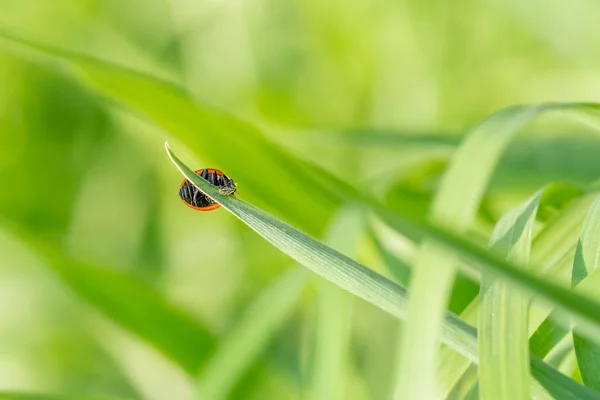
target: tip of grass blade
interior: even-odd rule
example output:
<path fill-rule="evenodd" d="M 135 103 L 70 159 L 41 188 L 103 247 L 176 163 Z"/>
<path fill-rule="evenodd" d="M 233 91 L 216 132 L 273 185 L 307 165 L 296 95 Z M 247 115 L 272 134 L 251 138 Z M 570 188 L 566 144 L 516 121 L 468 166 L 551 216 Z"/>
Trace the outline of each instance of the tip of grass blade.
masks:
<path fill-rule="evenodd" d="M 198 175 L 178 158 L 171 149 L 167 141 L 165 143 L 165 149 L 171 161 L 183 176 L 197 188 L 202 193 L 225 208 L 229 209 L 227 205 L 231 202 L 233 196 L 221 195 L 216 187 Z"/>

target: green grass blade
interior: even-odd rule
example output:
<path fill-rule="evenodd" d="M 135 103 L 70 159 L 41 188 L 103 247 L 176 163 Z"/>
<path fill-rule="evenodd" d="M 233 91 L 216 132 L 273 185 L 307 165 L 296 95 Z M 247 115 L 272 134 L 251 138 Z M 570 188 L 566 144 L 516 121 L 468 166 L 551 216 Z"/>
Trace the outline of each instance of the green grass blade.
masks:
<path fill-rule="evenodd" d="M 329 282 L 321 280 L 319 284 L 317 304 L 315 342 L 313 350 L 309 385 L 307 398 L 316 400 L 325 399 L 335 400 L 344 398 L 345 376 L 349 360 L 350 329 L 353 301 L 353 297 L 345 291 Z M 360 237 L 364 230 L 364 214 L 356 207 L 347 207 L 338 212 L 331 224 L 331 228 L 326 236 L 326 243 L 341 253 L 350 257 L 356 256 Z"/>
<path fill-rule="evenodd" d="M 546 111 L 569 111 L 577 117 L 597 117 L 599 107 L 592 104 L 545 104 L 531 107 L 521 106 L 508 108 L 497 112 L 473 129 L 456 152 L 442 180 L 432 206 L 431 220 L 442 226 L 460 233 L 465 232 L 471 225 L 478 211 L 482 197 L 495 167 L 507 145 L 521 128 L 531 120 Z M 436 338 L 439 332 L 458 264 L 456 257 L 437 245 L 426 240 L 415 259 L 414 272 L 411 278 L 411 296 L 409 306 L 407 328 L 402 336 L 397 390 L 396 398 L 415 400 L 429 399 L 435 397 L 435 372 L 437 353 Z"/>
<path fill-rule="evenodd" d="M 583 388 L 574 381 L 561 373 L 544 362 L 539 358 L 531 356 L 531 370 L 532 374 L 538 382 L 544 382 L 544 391 L 536 391 L 535 399 L 539 399 L 554 398 L 552 399 L 591 400 L 600 398 L 598 393 L 588 388 Z M 479 385 L 472 375 L 475 375 L 472 370 L 473 366 L 465 372 L 465 382 L 460 381 L 447 398 L 449 400 L 454 398 L 475 399 L 479 399 Z M 464 398 L 462 394 L 468 391 L 468 393 Z"/>
<path fill-rule="evenodd" d="M 447 400 L 462 400 L 468 398 L 470 393 L 477 384 L 478 369 L 476 365 L 470 365 L 465 371 L 457 382 L 444 398 Z"/>
<path fill-rule="evenodd" d="M 539 136 L 534 139 L 524 138 L 516 140 L 508 146 L 502 158 L 501 169 L 495 171 L 490 185 L 496 188 L 537 188 L 551 181 L 562 181 L 577 184 L 586 184 L 596 180 L 600 173 L 600 166 L 597 162 L 597 156 L 600 152 L 600 142 L 591 138 L 572 136 L 571 132 L 566 132 L 560 137 L 544 138 Z M 302 142 L 312 146 L 330 149 L 337 149 L 345 147 L 356 148 L 363 151 L 373 149 L 389 152 L 389 157 L 382 153 L 381 162 L 387 162 L 399 152 L 421 152 L 424 157 L 433 157 L 438 160 L 450 158 L 460 144 L 462 137 L 458 134 L 448 134 L 397 132 L 385 133 L 371 130 L 337 132 L 325 132 L 297 135 Z"/>
<path fill-rule="evenodd" d="M 585 257 L 584 255 L 583 237 L 593 238 L 595 229 L 598 222 L 598 203 L 600 200 L 596 199 L 589 210 L 580 241 L 578 242 L 575 260 L 573 264 L 574 269 L 572 283 L 576 287 L 581 282 L 581 288 L 595 298 L 599 298 L 594 291 L 596 277 L 597 273 L 594 265 L 598 262 L 595 258 L 597 251 L 596 244 L 592 238 L 588 243 Z M 570 331 L 569 327 L 559 322 L 559 317 L 554 313 L 547 317 L 534 333 L 530 340 L 530 351 L 539 357 L 545 357 Z M 589 271 L 592 271 L 592 277 L 588 276 L 588 269 L 586 259 L 589 260 Z M 594 350 L 590 349 L 590 355 L 594 355 Z M 594 346 L 591 342 L 589 346 Z M 579 340 L 585 340 L 580 337 Z"/>
<path fill-rule="evenodd" d="M 269 340 L 289 315 L 307 281 L 307 270 L 300 268 L 293 268 L 284 274 L 262 292 L 258 296 L 247 309 L 241 319 L 231 328 L 230 332 L 222 341 L 203 369 L 198 380 L 198 391 L 200 398 L 216 400 L 226 398 L 233 387 L 242 375 L 265 348 Z"/>
<path fill-rule="evenodd" d="M 580 240 L 578 244 L 573 266 L 572 281 L 572 285 L 576 286 L 592 272 L 597 270 L 600 263 L 600 199 L 598 199 L 591 208 L 583 228 Z M 573 342 L 578 364 L 582 379 L 585 385 L 594 389 L 600 392 L 600 346 L 584 338 L 575 331 L 573 334 Z"/>
<path fill-rule="evenodd" d="M 348 363 L 349 354 L 348 350 L 350 335 L 350 323 L 352 312 L 352 297 L 349 293 L 326 281 L 320 281 L 318 290 L 317 313 L 315 343 L 311 368 L 310 380 L 307 398 L 315 400 L 324 399 L 344 399 L 345 369 Z"/>
<path fill-rule="evenodd" d="M 569 333 L 569 329 L 561 325 L 556 320 L 559 318 L 555 315 L 551 314 L 537 329 L 531 337 L 529 343 L 530 352 L 538 357 L 543 358 Z"/>
<path fill-rule="evenodd" d="M 154 290 L 132 277 L 113 270 L 92 265 L 72 259 L 57 249 L 39 241 L 34 235 L 2 220 L 2 227 L 28 245 L 44 258 L 48 265 L 74 292 L 123 328 L 131 331 L 155 347 L 189 373 L 195 373 L 214 346 L 214 339 L 211 333 L 199 323 L 169 304 Z"/>
<path fill-rule="evenodd" d="M 409 282 L 411 272 L 409 263 L 402 260 L 389 252 L 382 243 L 373 229 L 369 229 L 369 238 L 373 244 L 378 254 L 382 259 L 383 262 L 386 266 L 397 282 L 404 286 L 407 286 Z"/>
<path fill-rule="evenodd" d="M 289 256 L 319 275 L 352 293 L 375 305 L 401 320 L 406 318 L 407 295 L 405 289 L 362 265 L 344 256 L 269 214 L 235 197 L 219 195 L 218 189 L 197 175 L 177 158 L 167 146 L 167 151 L 172 161 L 182 174 L 207 195 L 220 203 L 223 207 L 241 220 L 272 244 Z M 483 264 L 492 266 L 505 277 L 512 277 L 513 281 L 528 287 L 537 288 L 537 285 L 552 293 L 557 289 L 553 285 L 547 286 L 537 278 L 527 275 L 521 277 L 522 272 L 505 260 L 491 255 L 484 250 L 446 232 L 428 225 L 403 219 L 391 221 L 399 226 L 409 237 L 420 238 L 427 234 L 461 251 L 466 255 Z M 472 362 L 478 362 L 476 344 L 476 330 L 448 311 L 444 317 L 440 340 L 460 353 Z M 576 384 L 564 386 L 565 396 L 575 395 L 586 390 Z M 569 302 L 576 298 L 575 303 L 583 302 L 589 307 L 586 300 L 568 293 Z M 552 382 L 539 381 L 544 387 Z M 542 379 L 547 375 L 541 374 Z"/>
<path fill-rule="evenodd" d="M 522 294 L 509 287 L 506 281 L 499 280 L 495 275 L 483 271 L 480 296 L 478 340 L 480 358 L 479 377 L 479 388 L 481 397 L 492 399 L 521 399 L 525 400 L 530 398 L 530 381 L 528 337 L 528 301 Z M 491 246 L 499 255 L 526 265 L 529 261 L 535 218 L 543 191 L 539 191 L 526 202 L 512 210 L 499 221 L 492 235 Z"/>
<path fill-rule="evenodd" d="M 28 53 L 41 53 L 64 62 L 95 91 L 122 106 L 152 121 L 184 144 L 211 167 L 219 168 L 234 178 L 249 199 L 263 207 L 276 213 L 313 234 L 320 233 L 326 220 L 331 216 L 339 204 L 339 196 L 316 178 L 309 174 L 298 159 L 267 139 L 253 126 L 201 102 L 192 100 L 184 90 L 168 82 L 90 57 L 19 38 L 0 30 L 0 43 L 11 49 L 15 47 Z"/>
<path fill-rule="evenodd" d="M 246 224 L 269 242 L 300 263 L 319 275 L 352 293 L 374 304 L 396 316 L 402 318 L 404 314 L 404 306 L 406 299 L 406 293 L 405 289 L 371 270 L 334 250 L 260 209 L 233 196 L 221 196 L 216 188 L 197 175 L 188 167 L 181 162 L 167 146 L 168 153 L 173 162 L 186 178 L 193 182 L 197 187 Z"/>
<path fill-rule="evenodd" d="M 533 321 L 540 325 L 533 334 L 530 340 L 530 349 L 532 353 L 539 357 L 544 357 L 570 332 L 569 324 L 561 320 L 560 316 L 557 312 L 553 312 L 542 321 Z M 581 281 L 581 283 L 575 288 L 577 292 L 585 294 L 591 298 L 600 299 L 600 297 L 597 292 L 597 287 L 600 286 L 600 270 L 597 269 Z"/>
<path fill-rule="evenodd" d="M 589 400 L 600 399 L 600 393 L 586 387 L 581 386 L 576 382 L 533 355 L 531 358 L 531 373 L 534 378 L 543 385 L 544 389 L 556 399 L 565 400 Z M 534 398 L 539 397 L 534 394 Z"/>
<path fill-rule="evenodd" d="M 545 267 L 537 272 L 541 274 L 547 274 L 554 273 L 558 266 L 562 267 L 564 261 L 564 269 L 570 269 L 570 260 L 567 256 L 571 255 L 579 236 L 580 226 L 584 219 L 590 206 L 598 194 L 593 191 L 569 202 L 558 201 L 565 207 L 553 218 L 548 220 L 533 242 L 531 258 L 534 262 L 533 268 L 538 265 Z M 446 347 L 441 348 L 440 366 L 438 376 L 442 384 L 443 394 L 448 393 L 470 364 L 468 360 Z M 552 184 L 544 191 L 538 212 L 539 218 L 544 209 L 551 208 L 556 204 L 558 199 L 554 197 L 557 193 L 561 199 L 563 185 Z M 459 316 L 469 324 L 477 324 L 479 308 L 478 300 L 471 303 Z M 545 354 L 541 355 L 535 351 L 536 346 L 532 344 L 534 339 L 530 339 L 530 351 L 542 359 Z M 573 188 L 566 190 L 574 195 Z M 547 317 L 547 311 L 542 318 Z M 553 326 L 559 326 L 552 321 Z"/>

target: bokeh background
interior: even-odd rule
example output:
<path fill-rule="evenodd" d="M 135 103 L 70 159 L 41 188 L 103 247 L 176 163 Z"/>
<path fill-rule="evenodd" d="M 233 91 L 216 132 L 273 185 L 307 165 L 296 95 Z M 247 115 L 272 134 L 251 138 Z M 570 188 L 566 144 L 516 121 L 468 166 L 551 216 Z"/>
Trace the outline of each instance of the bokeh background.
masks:
<path fill-rule="evenodd" d="M 134 0 L 125 2 L 109 0 L 0 0 L 0 30 L 35 41 L 86 54 L 178 83 L 189 95 L 251 122 L 273 141 L 298 156 L 366 189 L 392 206 L 425 215 L 437 181 L 461 136 L 486 116 L 509 105 L 550 101 L 595 101 L 599 95 L 600 4 L 592 0 L 563 1 L 418 1 Z M 224 210 L 199 214 L 184 206 L 176 194 L 182 178 L 164 154 L 163 143 L 167 139 L 192 168 L 212 167 L 147 120 L 107 100 L 73 77 L 65 66 L 4 45 L 0 47 L 0 215 L 7 224 L 64 255 L 130 276 L 144 284 L 209 331 L 217 343 L 227 338 L 253 300 L 294 264 Z M 9 228 L 0 230 L 0 389 L 105 395 L 138 399 L 194 399 L 194 378 L 144 340 L 121 326 L 72 290 L 32 245 Z M 590 182 L 600 171 L 595 162 L 600 149 L 580 127 L 552 116 L 534 124 L 504 158 L 485 203 L 484 220 L 492 222 L 516 200 L 553 178 L 579 184 Z M 229 398 L 299 398 L 310 384 L 311 359 L 315 353 L 314 337 L 319 279 L 313 278 L 248 368 L 230 385 Z M 353 304 L 343 398 L 387 399 L 393 375 L 397 322 L 379 310 L 357 299 Z M 372 240 L 364 238 L 352 250 L 355 257 L 389 276 Z M 248 153 L 248 169 L 263 161 Z M 312 234 L 324 233 L 328 220 Z M 244 198 L 244 182 L 239 182 L 239 195 Z M 136 303 L 134 293 L 124 301 Z"/>

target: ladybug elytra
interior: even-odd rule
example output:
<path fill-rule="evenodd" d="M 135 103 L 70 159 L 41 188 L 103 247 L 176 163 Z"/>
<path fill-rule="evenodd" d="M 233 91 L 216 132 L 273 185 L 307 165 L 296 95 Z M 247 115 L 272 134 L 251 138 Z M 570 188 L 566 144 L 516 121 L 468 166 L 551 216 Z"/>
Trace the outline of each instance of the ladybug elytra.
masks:
<path fill-rule="evenodd" d="M 220 204 L 214 201 L 202 192 L 187 179 L 180 185 L 179 196 L 186 205 L 196 210 L 203 211 L 208 211 L 216 209 L 220 207 Z M 223 195 L 233 195 L 236 191 L 236 186 L 233 180 L 219 170 L 211 168 L 206 168 L 195 171 L 198 175 L 219 189 L 219 193 Z"/>

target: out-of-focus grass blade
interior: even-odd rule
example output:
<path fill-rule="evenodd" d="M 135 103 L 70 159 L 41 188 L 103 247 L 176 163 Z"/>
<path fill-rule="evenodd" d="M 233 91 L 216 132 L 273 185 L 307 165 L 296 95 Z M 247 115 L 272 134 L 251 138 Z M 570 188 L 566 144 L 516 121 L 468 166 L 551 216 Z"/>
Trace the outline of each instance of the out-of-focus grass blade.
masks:
<path fill-rule="evenodd" d="M 563 136 L 550 138 L 520 139 L 508 146 L 500 164 L 502 168 L 494 171 L 490 184 L 495 188 L 518 187 L 539 187 L 550 181 L 561 181 L 577 184 L 586 184 L 596 180 L 600 173 L 600 166 L 597 162 L 597 156 L 600 152 L 600 142 L 591 138 L 579 137 L 572 137 L 568 131 Z M 364 151 L 370 149 L 390 152 L 390 157 L 400 151 L 421 151 L 426 158 L 430 153 L 436 160 L 450 158 L 462 139 L 461 135 L 451 134 L 396 132 L 383 132 L 364 129 L 351 131 L 309 133 L 295 135 L 296 140 L 314 146 L 330 148 L 355 147 Z M 384 163 L 387 159 L 385 153 L 380 159 Z"/>
<path fill-rule="evenodd" d="M 253 126 L 223 112 L 213 109 L 208 105 L 191 99 L 184 90 L 170 83 L 86 56 L 58 49 L 31 41 L 21 39 L 0 30 L 0 43 L 28 52 L 41 53 L 64 62 L 90 85 L 98 93 L 154 122 L 183 143 L 209 166 L 221 169 L 234 178 L 246 195 L 262 207 L 273 211 L 307 231 L 314 234 L 321 232 L 325 222 L 333 213 L 339 203 L 339 196 L 307 171 L 299 160 L 268 140 Z"/>
<path fill-rule="evenodd" d="M 49 267 L 53 269 L 73 291 L 122 327 L 131 331 L 154 346 L 189 373 L 195 373 L 214 346 L 214 339 L 211 333 L 199 323 L 166 302 L 159 294 L 136 279 L 113 270 L 92 265 L 72 259 L 57 249 L 39 241 L 34 235 L 2 220 L 2 226 L 33 249 L 43 256 Z"/>
<path fill-rule="evenodd" d="M 530 338 L 529 343 L 530 352 L 538 357 L 543 358 L 569 333 L 570 329 L 560 324 L 555 320 L 559 319 L 556 315 L 552 314 L 547 317 Z"/>
<path fill-rule="evenodd" d="M 532 353 L 539 357 L 545 357 L 569 332 L 569 324 L 561 319 L 560 315 L 556 312 L 552 312 L 543 322 L 536 321 L 539 326 L 530 339 L 530 349 Z M 600 286 L 600 270 L 596 269 L 581 282 L 575 289 L 576 292 L 583 293 L 593 298 L 600 298 L 596 289 Z"/>
<path fill-rule="evenodd" d="M 348 258 L 265 212 L 233 196 L 224 196 L 218 193 L 218 189 L 200 177 L 192 170 L 180 161 L 167 146 L 167 151 L 173 162 L 183 175 L 197 187 L 254 230 L 260 235 L 289 256 L 319 275 L 400 319 L 406 319 L 406 290 L 364 266 Z M 553 298 L 557 304 L 569 304 L 568 308 L 574 311 L 581 308 L 588 319 L 594 312 L 596 305 L 588 302 L 585 298 L 577 296 L 542 281 L 521 271 L 503 259 L 494 256 L 482 249 L 430 225 L 404 220 L 394 220 L 412 238 L 421 238 L 427 234 L 457 250 L 476 261 L 493 268 L 497 272 L 526 288 L 536 290 L 548 299 Z M 440 340 L 460 353 L 473 362 L 478 362 L 476 346 L 476 330 L 451 313 L 445 312 Z M 544 381 L 554 372 L 547 365 L 539 363 L 531 367 L 535 377 L 539 376 L 544 387 L 553 383 Z M 584 396 L 590 391 L 574 382 L 563 386 L 565 396 Z M 559 291 L 559 295 L 555 298 L 551 294 Z"/>
<path fill-rule="evenodd" d="M 459 233 L 463 233 L 470 228 L 478 211 L 482 197 L 496 165 L 506 147 L 521 127 L 542 113 L 550 110 L 567 111 L 588 123 L 600 126 L 599 106 L 592 104 L 543 104 L 538 106 L 515 106 L 497 112 L 474 128 L 454 154 L 433 202 L 430 217 L 435 223 Z M 457 257 L 431 241 L 425 241 L 416 256 L 413 271 L 407 324 L 402 336 L 396 398 L 411 400 L 431 399 L 435 397 L 436 338 L 440 330 L 442 318 L 454 280 L 457 266 Z"/>
<path fill-rule="evenodd" d="M 598 269 L 600 262 L 600 199 L 593 204 L 584 225 L 580 240 L 578 244 L 573 266 L 572 279 L 572 285 L 576 286 L 592 272 Z M 600 392 L 600 346 L 582 337 L 575 331 L 573 334 L 573 342 L 582 379 L 585 385 L 591 387 Z"/>
<path fill-rule="evenodd" d="M 14 392 L 0 392 L 0 400 L 126 400 L 128 399 L 121 398 L 98 396 L 74 395 L 59 395 L 36 393 Z"/>
<path fill-rule="evenodd" d="M 230 329 L 230 333 L 221 343 L 200 374 L 198 384 L 200 398 L 218 399 L 226 397 L 237 381 L 265 347 L 273 333 L 279 328 L 292 309 L 307 279 L 307 271 L 303 268 L 289 271 L 261 293 L 257 299 L 249 306 L 242 319 Z M 325 293 L 322 306 L 327 309 L 326 326 L 322 327 L 326 335 L 334 337 L 333 346 L 324 346 L 324 351 L 330 356 L 333 349 L 338 356 L 341 350 L 345 351 L 344 340 L 340 340 L 340 329 L 349 328 L 345 322 L 350 317 L 343 311 L 348 310 L 349 294 L 324 281 L 322 291 Z M 351 222 L 354 218 L 347 212 L 342 211 L 333 221 L 326 240 L 334 246 L 342 246 L 347 242 L 338 238 L 345 239 L 356 230 Z M 327 378 L 339 365 L 327 365 L 321 376 Z M 325 386 L 339 386 L 340 382 L 326 379 Z M 326 357 L 326 362 L 331 363 L 338 360 L 334 357 Z M 317 353 L 318 357 L 323 358 L 322 353 Z M 330 315 L 329 310 L 335 314 Z"/>
<path fill-rule="evenodd" d="M 582 288 L 593 296 L 594 292 L 594 282 L 597 274 L 595 266 L 598 262 L 597 257 L 597 244 L 593 238 L 599 226 L 599 219 L 598 203 L 600 200 L 596 199 L 595 203 L 590 207 L 580 239 L 577 244 L 577 248 L 573 265 L 572 280 L 572 285 L 576 288 L 580 282 Z M 564 324 L 559 323 L 559 318 L 555 313 L 551 313 L 543 322 L 534 333 L 530 340 L 530 351 L 539 357 L 545 357 L 568 333 L 570 329 Z M 584 237 L 592 238 L 585 247 L 584 245 Z M 593 276 L 588 276 L 588 272 L 592 272 Z M 590 355 L 594 351 L 590 349 Z M 588 248 L 585 252 L 583 248 Z M 589 346 L 594 346 L 591 342 Z"/>
<path fill-rule="evenodd" d="M 541 274 L 552 274 L 574 248 L 578 238 L 579 227 L 584 219 L 589 208 L 597 196 L 595 190 L 577 197 L 580 192 L 570 185 L 553 184 L 545 188 L 538 210 L 536 219 L 544 221 L 545 225 L 536 236 L 532 246 L 531 259 L 535 261 L 533 266 L 543 266 L 543 270 L 537 271 Z M 445 395 L 455 385 L 470 363 L 461 356 L 447 347 L 441 348 L 440 366 L 438 377 Z M 470 324 L 476 324 L 478 319 L 478 299 L 468 306 L 460 315 L 461 319 Z M 542 358 L 546 354 L 542 355 L 535 352 L 533 347 L 529 347 L 532 353 Z M 570 194 L 571 198 L 565 199 L 564 193 Z"/>
<path fill-rule="evenodd" d="M 500 280 L 490 272 L 483 271 L 480 295 L 478 340 L 480 357 L 479 378 L 480 395 L 484 398 L 497 399 L 522 399 L 526 400 L 530 398 L 530 381 L 528 337 L 528 300 L 523 294 L 508 286 L 508 282 Z M 527 201 L 509 212 L 499 221 L 492 235 L 491 247 L 497 254 L 525 265 L 529 262 L 534 223 L 538 207 L 543 191 L 539 191 Z"/>
<path fill-rule="evenodd" d="M 470 365 L 469 367 L 463 374 L 459 380 L 454 386 L 450 392 L 444 397 L 447 400 L 461 400 L 469 398 L 470 393 L 474 388 L 474 386 L 478 386 L 477 383 L 478 369 L 476 365 Z"/>
<path fill-rule="evenodd" d="M 403 286 L 407 286 L 409 282 L 411 270 L 410 269 L 410 265 L 389 252 L 381 242 L 374 231 L 370 228 L 369 233 L 369 238 L 374 245 L 380 257 L 395 279 Z"/>
<path fill-rule="evenodd" d="M 345 375 L 349 360 L 349 353 L 350 331 L 353 297 L 347 292 L 329 282 L 320 280 L 317 301 L 316 324 L 315 335 L 307 397 L 314 400 L 327 399 L 335 400 L 344 398 L 345 380 Z M 332 222 L 331 227 L 326 237 L 326 244 L 343 254 L 350 257 L 357 254 L 358 242 L 364 230 L 364 216 L 358 207 L 348 206 L 337 213 Z"/>
<path fill-rule="evenodd" d="M 289 315 L 307 281 L 307 271 L 302 268 L 293 268 L 260 293 L 248 308 L 240 320 L 230 329 L 230 333 L 224 338 L 201 372 L 198 382 L 198 392 L 201 399 L 212 399 L 216 400 L 226 398 L 236 382 L 266 346 L 271 337 Z"/>

